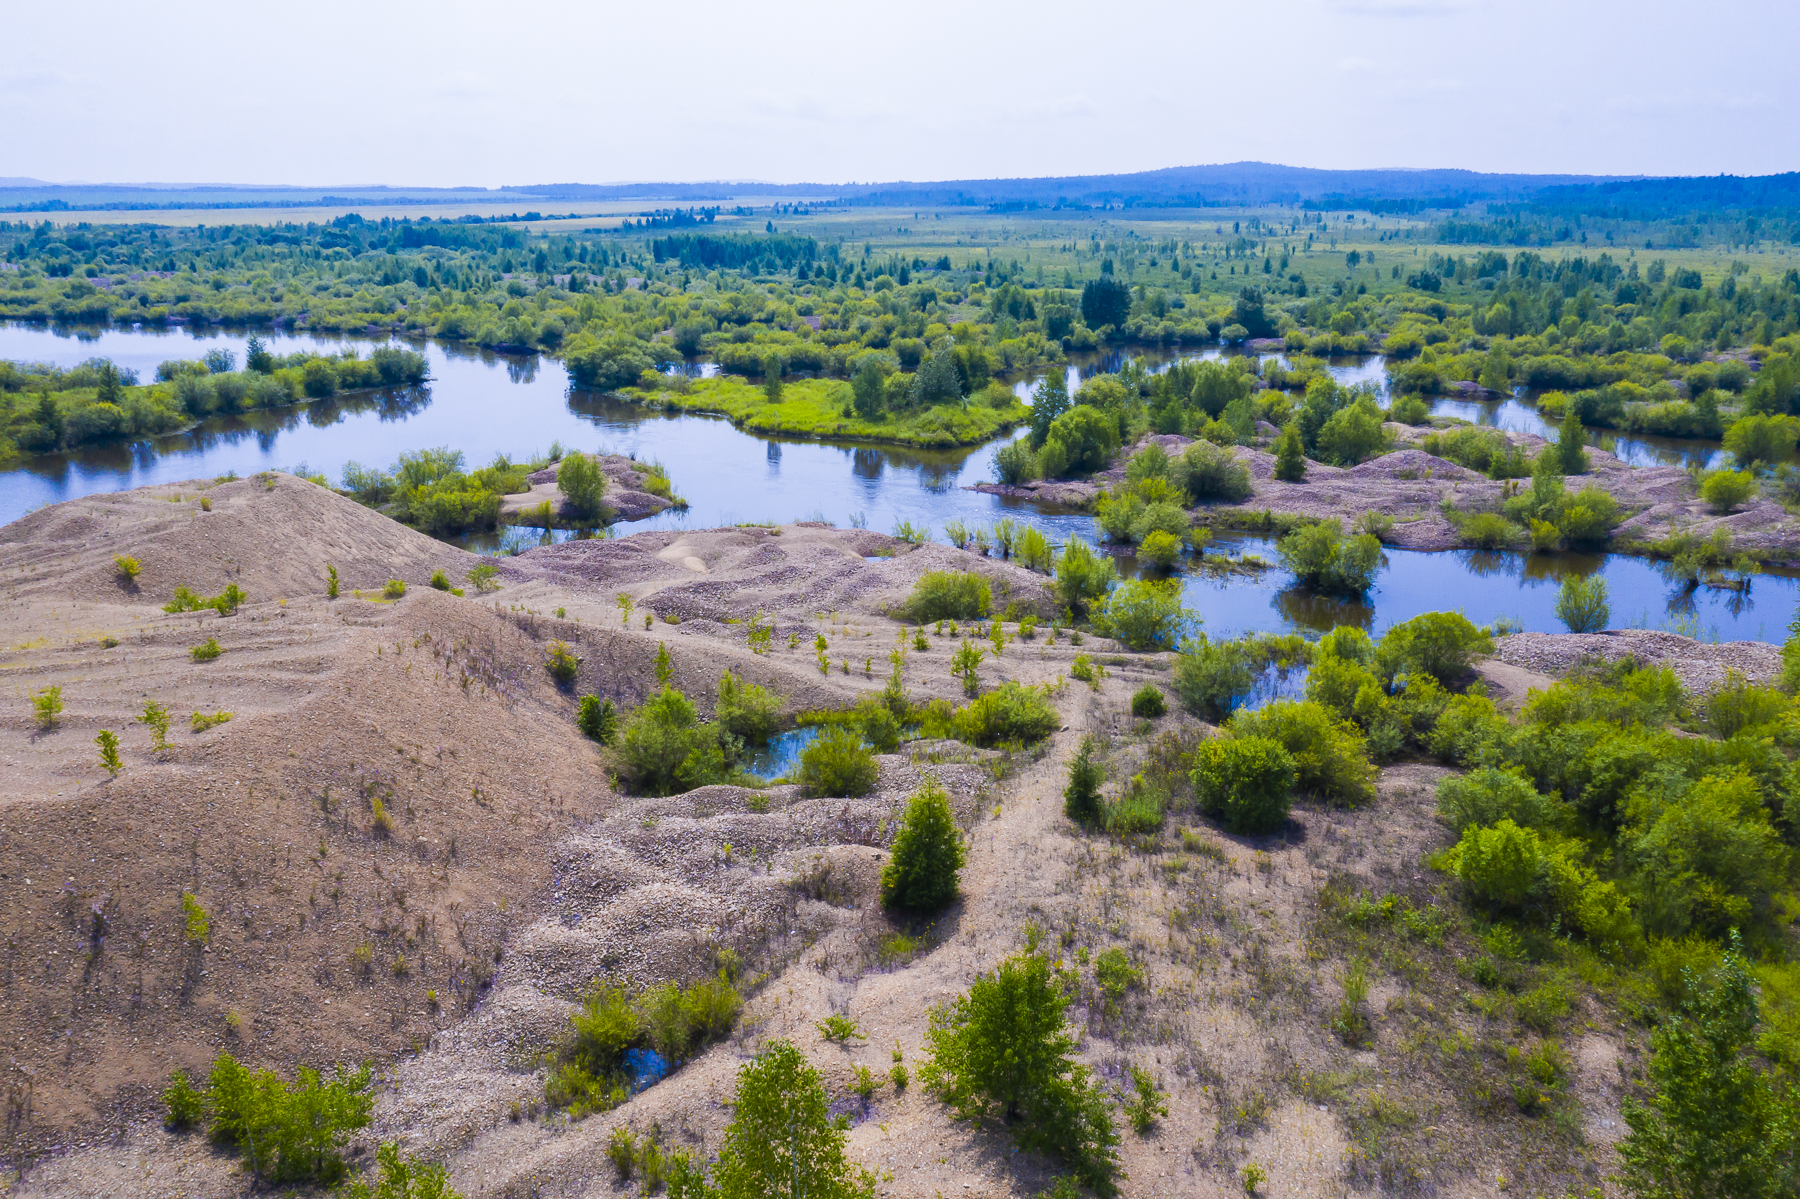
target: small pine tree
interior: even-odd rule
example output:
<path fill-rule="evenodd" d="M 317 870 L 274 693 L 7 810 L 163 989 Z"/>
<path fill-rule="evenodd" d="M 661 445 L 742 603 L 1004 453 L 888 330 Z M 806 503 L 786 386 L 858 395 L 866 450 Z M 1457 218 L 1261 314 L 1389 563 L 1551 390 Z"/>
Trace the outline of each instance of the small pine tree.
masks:
<path fill-rule="evenodd" d="M 1583 428 L 1576 408 L 1572 402 L 1567 407 L 1565 416 L 1559 427 L 1559 439 L 1556 445 L 1556 461 L 1562 476 L 1585 474 L 1589 467 L 1589 460 L 1583 445 Z"/>
<path fill-rule="evenodd" d="M 773 1195 L 804 1195 L 821 1199 L 849 1199 L 873 1195 L 877 1180 L 845 1157 L 845 1131 L 830 1113 L 822 1078 L 795 1047 L 786 1041 L 773 1041 L 739 1073 L 731 1123 L 726 1127 L 710 1190 L 722 1199 L 758 1199 Z"/>
<path fill-rule="evenodd" d="M 1091 826 L 1098 825 L 1103 817 L 1100 790 L 1103 774 L 1102 768 L 1093 760 L 1096 744 L 1092 735 L 1083 736 L 1079 750 L 1070 767 L 1068 785 L 1065 791 L 1065 814 L 1076 823 Z"/>
<path fill-rule="evenodd" d="M 882 900 L 887 907 L 921 913 L 936 912 L 954 899 L 957 893 L 958 873 L 965 860 L 965 848 L 946 794 L 935 779 L 928 779 L 910 799 L 881 880 Z"/>
<path fill-rule="evenodd" d="M 617 711 L 612 701 L 595 695 L 588 695 L 581 698 L 578 705 L 577 727 L 586 736 L 602 745 L 610 745 L 616 735 L 618 722 Z"/>
<path fill-rule="evenodd" d="M 94 740 L 99 747 L 100 764 L 109 771 L 109 777 L 114 778 L 122 771 L 123 765 L 118 752 L 119 741 L 115 733 L 109 730 L 102 730 Z"/>
<path fill-rule="evenodd" d="M 340 583 L 337 568 L 333 564 L 327 563 L 327 599 L 335 599 L 339 597 Z"/>
<path fill-rule="evenodd" d="M 659 641 L 659 648 L 655 659 L 654 670 L 659 688 L 668 686 L 673 674 L 672 662 L 665 643 Z"/>
<path fill-rule="evenodd" d="M 1306 459 L 1297 421 L 1290 421 L 1276 441 L 1276 460 L 1273 473 L 1277 479 L 1290 482 L 1302 482 L 1306 475 Z"/>

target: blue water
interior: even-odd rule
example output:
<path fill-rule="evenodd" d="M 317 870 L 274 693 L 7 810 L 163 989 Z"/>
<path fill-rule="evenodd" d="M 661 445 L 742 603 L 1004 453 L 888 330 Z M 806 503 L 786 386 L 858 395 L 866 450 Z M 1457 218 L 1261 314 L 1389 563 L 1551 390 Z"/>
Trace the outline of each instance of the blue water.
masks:
<path fill-rule="evenodd" d="M 0 473 L 0 521 L 10 521 L 41 505 L 87 494 L 224 474 L 306 466 L 336 481 L 347 461 L 387 466 L 403 451 L 443 445 L 461 449 L 472 467 L 502 452 L 521 460 L 559 440 L 568 448 L 629 453 L 668 464 L 674 486 L 691 506 L 613 530 L 620 534 L 655 528 L 706 528 L 748 521 L 819 519 L 889 532 L 902 520 L 926 527 L 941 541 L 947 521 L 986 525 L 1004 517 L 1039 526 L 1053 542 L 1097 538 L 1093 518 L 966 490 L 971 484 L 995 477 L 989 462 L 997 442 L 974 450 L 924 451 L 753 436 L 720 419 L 654 412 L 570 387 L 562 365 L 536 356 L 505 356 L 430 343 L 412 343 L 428 357 L 432 378 L 426 389 L 336 399 L 291 409 L 211 420 L 192 431 L 119 447 L 45 456 Z M 1705 590 L 1673 594 L 1644 560 L 1575 555 L 1390 552 L 1375 587 L 1363 602 L 1306 596 L 1279 568 L 1254 578 L 1184 577 L 1185 594 L 1212 637 L 1289 630 L 1318 631 L 1346 622 L 1378 631 L 1424 611 L 1459 608 L 1480 624 L 1508 616 L 1528 630 L 1561 631 L 1552 611 L 1556 586 L 1565 573 L 1601 571 L 1612 590 L 1613 624 L 1672 628 L 1704 637 L 1780 641 L 1800 602 L 1793 578 L 1761 576 L 1747 595 Z M 0 325 L 0 358 L 70 364 L 105 355 L 150 377 L 164 358 L 197 358 L 215 346 L 243 355 L 244 334 L 112 330 L 83 336 L 40 326 Z M 275 352 L 356 344 L 365 354 L 376 342 L 305 335 L 267 337 Z M 474 549 L 524 548 L 569 534 L 522 529 L 476 541 Z M 1379 358 L 1332 364 L 1345 382 L 1380 378 Z M 1262 538 L 1223 538 L 1217 544 L 1275 559 L 1274 546 Z M 1494 421 L 1537 419 L 1528 405 L 1516 400 L 1492 404 Z M 794 746 L 757 770 L 775 776 L 791 770 L 800 749 Z M 1121 365 L 1116 355 L 1094 357 L 1071 369 L 1080 375 Z"/>
<path fill-rule="evenodd" d="M 819 736 L 820 726 L 807 726 L 776 734 L 769 742 L 750 753 L 743 765 L 748 773 L 770 780 L 791 776 L 798 770 L 802 753 Z"/>

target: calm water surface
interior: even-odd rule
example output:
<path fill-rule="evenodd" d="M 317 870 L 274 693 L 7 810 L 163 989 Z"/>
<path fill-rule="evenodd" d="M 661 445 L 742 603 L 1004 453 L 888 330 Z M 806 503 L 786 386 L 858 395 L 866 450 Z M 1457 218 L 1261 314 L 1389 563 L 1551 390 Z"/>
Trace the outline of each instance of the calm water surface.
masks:
<path fill-rule="evenodd" d="M 386 467 L 403 451 L 442 445 L 462 450 L 472 467 L 503 453 L 523 459 L 558 441 L 571 448 L 614 451 L 662 461 L 691 507 L 617 529 L 702 528 L 747 521 L 823 519 L 889 532 L 901 520 L 928 527 L 940 540 L 946 521 L 985 524 L 1004 517 L 1035 524 L 1055 541 L 1097 536 L 1090 516 L 1049 510 L 964 489 L 994 475 L 989 465 L 995 443 L 969 451 L 920 451 L 752 436 L 719 419 L 656 413 L 570 387 L 561 363 L 535 356 L 504 356 L 421 342 L 433 376 L 426 388 L 343 398 L 290 409 L 208 420 L 196 429 L 127 446 L 45 456 L 0 474 L 0 520 L 10 521 L 39 506 L 87 494 L 203 477 L 306 466 L 335 480 L 349 460 Z M 1249 631 L 1322 630 L 1347 622 L 1376 632 L 1424 611 L 1459 608 L 1479 624 L 1507 617 L 1529 630 L 1560 631 L 1552 609 L 1562 575 L 1599 571 L 1610 583 L 1614 624 L 1660 627 L 1721 639 L 1781 640 L 1800 600 L 1794 578 L 1760 576 L 1749 593 L 1674 593 L 1647 562 L 1627 557 L 1391 552 L 1366 602 L 1348 603 L 1307 596 L 1278 568 L 1253 577 L 1184 576 L 1185 597 L 1215 638 Z M 0 325 L 0 358 L 71 365 L 102 355 L 151 378 L 158 362 L 227 347 L 242 361 L 244 333 L 112 330 L 79 336 L 38 326 Z M 1440 399 L 1436 409 L 1510 428 L 1539 432 L 1544 426 L 1529 403 L 1516 399 L 1487 405 Z M 274 353 L 356 344 L 365 354 L 377 342 L 303 335 L 265 335 Z M 1381 361 L 1374 357 L 1331 364 L 1343 382 L 1382 381 Z M 1225 537 L 1218 548 L 1277 560 L 1273 544 L 1262 539 Z M 1071 383 L 1121 364 L 1119 357 L 1094 356 L 1071 367 Z M 516 548 L 539 543 L 544 534 L 516 529 L 503 542 Z M 1655 462 L 1687 451 L 1645 438 Z M 474 548 L 501 548 L 502 539 L 489 537 Z"/>

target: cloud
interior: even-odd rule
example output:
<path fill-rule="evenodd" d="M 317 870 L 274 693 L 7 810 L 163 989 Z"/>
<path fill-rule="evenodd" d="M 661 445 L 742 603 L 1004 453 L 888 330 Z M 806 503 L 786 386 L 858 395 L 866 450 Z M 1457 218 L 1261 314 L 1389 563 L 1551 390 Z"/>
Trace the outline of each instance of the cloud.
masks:
<path fill-rule="evenodd" d="M 1766 108 L 1771 105 L 1770 99 L 1758 93 L 1736 93 L 1715 89 L 1684 88 L 1678 91 L 1612 96 L 1603 101 L 1603 107 L 1608 111 L 1627 116 L 1649 116 L 1660 117 L 1688 115 L 1697 110 L 1738 112 Z"/>

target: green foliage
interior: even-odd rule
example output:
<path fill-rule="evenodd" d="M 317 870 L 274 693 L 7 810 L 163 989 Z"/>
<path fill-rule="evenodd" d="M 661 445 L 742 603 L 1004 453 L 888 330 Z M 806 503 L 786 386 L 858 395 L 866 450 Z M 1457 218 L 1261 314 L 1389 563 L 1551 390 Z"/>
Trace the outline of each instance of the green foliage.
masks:
<path fill-rule="evenodd" d="M 166 737 L 170 726 L 170 717 L 166 706 L 156 702 L 146 700 L 143 711 L 136 721 L 149 727 L 152 734 L 152 751 L 159 753 L 168 749 Z"/>
<path fill-rule="evenodd" d="M 1073 980 L 1057 973 L 1040 954 L 1027 953 L 1006 960 L 994 972 L 977 977 L 967 994 L 933 1010 L 926 1040 L 930 1059 L 920 1072 L 924 1085 L 962 1121 L 1002 1117 L 1020 1147 L 1060 1155 L 1087 1187 L 1104 1196 L 1115 1192 L 1118 1136 L 1103 1096 L 1088 1070 L 1075 1060 L 1075 1042 L 1064 1019 Z"/>
<path fill-rule="evenodd" d="M 1003 484 L 1014 485 L 1029 481 L 1038 475 L 1037 457 L 1033 452 L 1028 439 L 1022 438 L 1007 443 L 996 450 L 992 458 L 992 464 L 997 480 Z"/>
<path fill-rule="evenodd" d="M 1120 443 L 1117 423 L 1110 415 L 1086 403 L 1080 403 L 1051 422 L 1043 448 L 1039 455 L 1039 464 L 1045 477 L 1057 478 L 1072 474 L 1085 474 L 1107 469 Z"/>
<path fill-rule="evenodd" d="M 965 847 L 946 794 L 934 779 L 927 779 L 909 800 L 881 878 L 882 901 L 887 907 L 923 914 L 938 911 L 956 897 L 959 872 L 965 860 Z"/>
<path fill-rule="evenodd" d="M 1754 475 L 1749 471 L 1714 470 L 1706 474 L 1699 486 L 1699 497 L 1710 505 L 1716 513 L 1723 515 L 1731 512 L 1755 494 L 1757 487 Z"/>
<path fill-rule="evenodd" d="M 1438 813 L 1452 829 L 1461 830 L 1474 826 L 1493 826 L 1505 819 L 1523 827 L 1554 830 L 1567 826 L 1570 816 L 1567 806 L 1557 798 L 1539 792 L 1519 769 L 1481 766 L 1464 775 L 1450 775 L 1441 780 L 1437 788 Z"/>
<path fill-rule="evenodd" d="M 1181 606 L 1181 586 L 1178 580 L 1130 580 L 1114 589 L 1094 616 L 1095 630 L 1119 640 L 1132 649 L 1140 651 L 1174 648 L 1196 618 Z"/>
<path fill-rule="evenodd" d="M 498 568 L 493 562 L 482 562 L 471 568 L 466 576 L 468 582 L 475 587 L 478 593 L 486 593 L 499 589 L 496 579 Z"/>
<path fill-rule="evenodd" d="M 165 1109 L 165 1126 L 174 1131 L 185 1131 L 199 1125 L 205 1115 L 204 1094 L 189 1082 L 184 1071 L 177 1069 L 171 1073 L 169 1084 L 161 1094 Z"/>
<path fill-rule="evenodd" d="M 60 686 L 52 685 L 33 694 L 33 706 L 35 718 L 40 728 L 47 730 L 54 728 L 65 708 Z"/>
<path fill-rule="evenodd" d="M 562 458 L 557 467 L 557 486 L 564 498 L 563 503 L 564 511 L 569 517 L 579 520 L 599 517 L 603 511 L 602 498 L 606 489 L 607 480 L 596 458 L 573 451 Z"/>
<path fill-rule="evenodd" d="M 1617 1147 L 1624 1162 L 1622 1180 L 1640 1199 L 1688 1199 L 1695 1196 L 1731 1196 L 1735 1199 L 1776 1199 L 1800 1189 L 1800 1092 L 1756 1064 L 1750 1053 L 1758 1020 L 1757 999 L 1735 936 L 1730 951 L 1706 984 L 1689 975 L 1690 998 L 1679 1015 L 1653 1033 L 1649 1099 L 1626 1098 L 1622 1111 L 1629 1131 Z"/>
<path fill-rule="evenodd" d="M 1458 612 L 1433 612 L 1422 614 L 1393 627 L 1383 636 L 1376 650 L 1374 668 L 1379 676 L 1393 681 L 1400 675 L 1421 672 L 1444 684 L 1459 682 L 1469 674 L 1476 658 L 1494 652 L 1493 638 Z"/>
<path fill-rule="evenodd" d="M 1273 475 L 1278 480 L 1296 483 L 1304 481 L 1306 474 L 1306 457 L 1300 429 L 1297 422 L 1291 421 L 1282 431 L 1276 441 Z"/>
<path fill-rule="evenodd" d="M 232 615 L 249 598 L 236 583 L 227 586 L 219 595 L 209 598 L 201 597 L 185 586 L 177 586 L 171 601 L 163 606 L 163 612 L 178 613 L 209 609 L 217 611 L 222 617 Z"/>
<path fill-rule="evenodd" d="M 815 1023 L 815 1027 L 824 1041 L 839 1044 L 847 1044 L 851 1039 L 866 1040 L 866 1035 L 859 1027 L 854 1020 L 841 1014 L 834 1013 L 824 1020 Z"/>
<path fill-rule="evenodd" d="M 1056 585 L 1058 596 L 1073 613 L 1083 614 L 1095 603 L 1105 598 L 1117 581 L 1116 569 L 1110 558 L 1095 555 L 1084 542 L 1071 538 L 1056 566 Z"/>
<path fill-rule="evenodd" d="M 1557 467 L 1560 473 L 1565 476 L 1585 474 L 1590 464 L 1583 445 L 1583 429 L 1578 411 L 1571 405 L 1559 429 L 1559 437 L 1553 448 Z M 1551 453 L 1552 447 L 1546 447 L 1546 454 Z"/>
<path fill-rule="evenodd" d="M 120 581 L 127 586 L 134 586 L 141 573 L 141 565 L 135 557 L 124 555 L 114 556 L 114 565 Z"/>
<path fill-rule="evenodd" d="M 358 1179 L 348 1187 L 347 1199 L 461 1199 L 461 1195 L 449 1185 L 447 1169 L 440 1163 L 425 1161 L 415 1156 L 403 1156 L 398 1143 L 389 1141 L 378 1145 L 375 1157 L 375 1176 L 373 1181 Z"/>
<path fill-rule="evenodd" d="M 612 744 L 618 733 L 618 713 L 610 699 L 603 699 L 596 695 L 585 695 L 579 700 L 576 721 L 578 729 L 590 739 L 604 746 Z"/>
<path fill-rule="evenodd" d="M 1192 781 L 1201 810 L 1219 820 L 1230 831 L 1241 833 L 1266 833 L 1279 828 L 1287 821 L 1291 792 L 1298 777 L 1294 759 L 1280 743 L 1267 737 L 1241 735 L 1214 738 L 1200 744 L 1193 757 Z"/>
<path fill-rule="evenodd" d="M 715 717 L 729 734 L 752 746 L 766 743 L 776 730 L 781 720 L 782 700 L 762 686 L 741 681 L 730 671 L 725 671 L 720 679 L 715 707 Z"/>
<path fill-rule="evenodd" d="M 383 598 L 389 600 L 396 600 L 406 595 L 407 585 L 402 579 L 389 579 L 384 585 L 382 591 Z"/>
<path fill-rule="evenodd" d="M 991 586 L 987 579 L 977 574 L 957 571 L 926 571 L 917 581 L 904 607 L 905 619 L 922 624 L 940 620 L 973 620 L 988 616 L 992 602 Z"/>
<path fill-rule="evenodd" d="M 619 780 L 632 794 L 668 795 L 724 780 L 726 764 L 717 726 L 700 724 L 693 704 L 678 690 L 665 686 L 624 722 L 613 749 L 613 765 Z"/>
<path fill-rule="evenodd" d="M 428 584 L 434 589 L 442 591 L 450 591 L 452 586 L 446 573 L 441 568 L 433 571 Z"/>
<path fill-rule="evenodd" d="M 1242 501 L 1253 493 L 1248 468 L 1227 449 L 1205 441 L 1197 441 L 1188 447 L 1169 472 L 1171 480 L 1195 503 Z"/>
<path fill-rule="evenodd" d="M 1777 912 L 1794 858 L 1773 826 L 1755 778 L 1742 767 L 1708 775 L 1673 795 L 1668 787 L 1642 786 L 1627 797 L 1620 846 L 1636 877 L 1636 900 L 1646 930 L 1665 936 L 1680 936 L 1692 930 L 1719 939 L 1736 927 L 1771 935 L 1779 922 Z"/>
<path fill-rule="evenodd" d="M 555 1055 L 545 1094 L 551 1106 L 569 1109 L 572 1119 L 613 1109 L 628 1097 L 631 1080 L 624 1069 L 628 1051 L 652 1047 L 674 1067 L 728 1033 L 742 1007 L 742 997 L 724 972 L 683 988 L 671 982 L 647 988 L 634 997 L 621 986 L 596 986 L 570 1018 L 570 1030 Z"/>
<path fill-rule="evenodd" d="M 1582 576 L 1572 574 L 1565 577 L 1559 589 L 1555 610 L 1557 617 L 1571 633 L 1596 633 L 1606 628 L 1611 618 L 1608 588 L 1605 579 L 1598 575 Z"/>
<path fill-rule="evenodd" d="M 1167 1092 L 1160 1087 L 1152 1073 L 1134 1062 L 1129 1068 L 1130 1088 L 1125 1097 L 1124 1110 L 1133 1130 L 1140 1136 L 1148 1136 L 1159 1120 L 1168 1116 Z"/>
<path fill-rule="evenodd" d="M 116 778 L 123 768 L 123 764 L 118 753 L 119 741 L 115 733 L 109 730 L 102 730 L 94 740 L 99 747 L 100 765 L 109 772 L 109 778 Z"/>
<path fill-rule="evenodd" d="M 209 1076 L 204 1103 L 212 1121 L 211 1136 L 218 1142 L 234 1145 L 244 1156 L 253 1174 L 273 1181 L 330 1184 L 340 1179 L 346 1170 L 341 1154 L 351 1134 L 368 1125 L 373 1105 L 368 1067 L 349 1073 L 340 1066 L 329 1080 L 310 1068 L 300 1067 L 291 1086 L 271 1070 L 252 1072 L 227 1053 L 216 1058 Z"/>
<path fill-rule="evenodd" d="M 1254 711 L 1241 710 L 1233 714 L 1227 727 L 1234 738 L 1266 738 L 1279 744 L 1292 759 L 1296 785 L 1300 790 L 1344 806 L 1355 806 L 1373 799 L 1375 770 L 1368 760 L 1364 735 L 1355 725 L 1340 719 L 1319 703 L 1276 700 Z"/>
<path fill-rule="evenodd" d="M 1379 540 L 1371 535 L 1345 536 L 1340 522 L 1332 519 L 1296 530 L 1281 540 L 1277 547 L 1283 566 L 1295 575 L 1297 584 L 1304 588 L 1329 594 L 1359 595 L 1367 591 L 1381 562 L 1382 552 Z"/>
<path fill-rule="evenodd" d="M 1758 467 L 1773 468 L 1785 464 L 1792 454 L 1800 434 L 1800 419 L 1792 416 L 1775 416 L 1747 414 L 1734 421 L 1724 434 L 1724 446 L 1733 456 L 1740 468 L 1753 470 Z"/>
<path fill-rule="evenodd" d="M 960 643 L 952 658 L 951 673 L 962 680 L 965 694 L 971 697 L 977 696 L 979 690 L 977 668 L 986 652 L 973 644 L 971 640 L 965 637 Z"/>
<path fill-rule="evenodd" d="M 855 797 L 864 795 L 873 789 L 878 771 L 871 749 L 857 733 L 841 726 L 825 727 L 802 752 L 796 780 L 807 791 L 814 796 Z"/>
<path fill-rule="evenodd" d="M 874 1194 L 876 1179 L 846 1159 L 844 1126 L 831 1117 L 821 1076 L 792 1044 L 781 1040 L 770 1042 L 754 1060 L 740 1069 L 732 1106 L 733 1119 L 726 1129 L 709 1191 L 722 1199 L 758 1199 L 781 1194 L 803 1195 L 820 1199 L 866 1199 Z"/>
<path fill-rule="evenodd" d="M 1043 689 L 1011 680 L 977 698 L 956 714 L 953 723 L 954 735 L 960 740 L 983 748 L 1003 745 L 1028 745 L 1042 740 L 1057 729 L 1060 719 Z"/>
<path fill-rule="evenodd" d="M 234 713 L 222 710 L 216 710 L 209 715 L 194 709 L 190 718 L 190 727 L 192 732 L 199 733 L 207 731 L 229 721 L 233 718 Z"/>
<path fill-rule="evenodd" d="M 1319 459 L 1334 465 L 1351 466 L 1383 452 L 1388 448 L 1390 440 L 1383 428 L 1383 415 L 1371 397 L 1365 395 L 1330 415 L 1318 432 L 1316 445 Z"/>
<path fill-rule="evenodd" d="M 1029 569 L 1042 573 L 1048 573 L 1053 566 L 1054 552 L 1050 543 L 1041 531 L 1034 526 L 1026 526 L 1019 534 L 1015 553 L 1017 562 Z"/>
<path fill-rule="evenodd" d="M 1094 759 L 1098 746 L 1092 735 L 1084 735 L 1076 756 L 1070 763 L 1069 780 L 1064 792 L 1066 816 L 1078 824 L 1091 827 L 1099 825 L 1104 815 L 1100 793 L 1100 787 L 1104 779 L 1104 770 Z"/>
<path fill-rule="evenodd" d="M 1176 534 L 1159 529 L 1147 533 L 1138 549 L 1138 558 L 1140 562 L 1157 571 L 1167 573 L 1173 569 L 1180 557 L 1182 550 L 1182 538 Z"/>
<path fill-rule="evenodd" d="M 1133 694 L 1131 701 L 1131 712 L 1133 716 L 1142 719 L 1154 719 L 1165 715 L 1168 707 L 1163 692 L 1152 683 L 1146 683 Z"/>
<path fill-rule="evenodd" d="M 546 645 L 545 658 L 545 666 L 548 673 L 559 686 L 566 686 L 574 682 L 579 672 L 581 660 L 566 643 L 560 640 L 553 640 Z"/>

